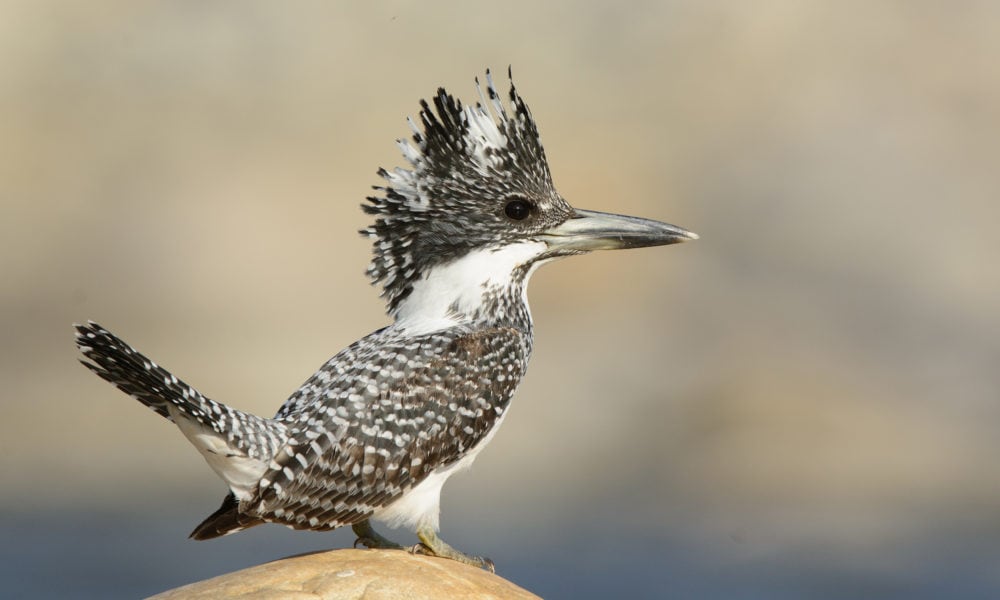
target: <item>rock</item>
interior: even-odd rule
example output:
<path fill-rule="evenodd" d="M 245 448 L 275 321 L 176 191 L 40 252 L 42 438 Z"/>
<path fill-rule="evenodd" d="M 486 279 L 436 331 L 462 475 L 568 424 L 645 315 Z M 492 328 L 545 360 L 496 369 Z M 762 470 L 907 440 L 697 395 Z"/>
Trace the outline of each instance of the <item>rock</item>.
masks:
<path fill-rule="evenodd" d="M 535 595 L 498 576 L 477 568 L 446 559 L 411 554 L 401 550 L 363 550 L 341 549 L 296 556 L 252 567 L 174 589 L 153 596 L 151 600 L 177 600 L 247 598 L 257 599 L 390 600 L 459 599 L 538 599 Z"/>

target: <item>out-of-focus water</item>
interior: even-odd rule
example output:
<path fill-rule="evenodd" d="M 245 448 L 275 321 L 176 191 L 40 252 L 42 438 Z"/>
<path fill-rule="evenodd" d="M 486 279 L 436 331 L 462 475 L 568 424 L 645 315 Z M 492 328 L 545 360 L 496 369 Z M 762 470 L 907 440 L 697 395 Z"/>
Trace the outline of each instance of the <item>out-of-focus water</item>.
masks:
<path fill-rule="evenodd" d="M 609 598 L 676 598 L 778 600 L 864 598 L 922 600 L 996 598 L 999 592 L 991 565 L 1000 560 L 996 547 L 966 548 L 968 555 L 960 558 L 952 552 L 960 540 L 937 540 L 938 551 L 931 550 L 924 558 L 892 573 L 834 563 L 822 564 L 813 553 L 736 561 L 698 550 L 679 541 L 628 528 L 616 531 L 605 524 L 586 530 L 552 530 L 547 543 L 521 547 L 497 544 L 489 538 L 473 541 L 466 531 L 449 539 L 456 547 L 490 549 L 502 576 L 546 598 L 602 599 Z M 178 586 L 294 554 L 351 545 L 353 534 L 348 530 L 326 533 L 294 532 L 277 526 L 264 526 L 210 542 L 195 542 L 184 537 L 193 524 L 176 515 L 117 515 L 109 513 L 63 514 L 5 515 L 0 523 L 0 574 L 5 598 L 53 598 L 106 599 L 143 597 Z"/>

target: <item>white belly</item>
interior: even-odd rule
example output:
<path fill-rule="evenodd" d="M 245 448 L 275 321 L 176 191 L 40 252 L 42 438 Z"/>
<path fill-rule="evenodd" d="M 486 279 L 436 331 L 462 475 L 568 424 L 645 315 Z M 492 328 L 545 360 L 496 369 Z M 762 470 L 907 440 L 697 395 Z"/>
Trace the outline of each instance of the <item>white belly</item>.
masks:
<path fill-rule="evenodd" d="M 393 503 L 376 511 L 373 516 L 393 528 L 405 526 L 413 531 L 422 526 L 431 526 L 435 531 L 439 530 L 440 495 L 443 485 L 450 476 L 469 467 L 477 456 L 493 437 L 509 411 L 509 407 L 500 417 L 496 424 L 483 440 L 471 449 L 459 460 L 449 466 L 434 471 L 418 484 L 406 492 Z"/>

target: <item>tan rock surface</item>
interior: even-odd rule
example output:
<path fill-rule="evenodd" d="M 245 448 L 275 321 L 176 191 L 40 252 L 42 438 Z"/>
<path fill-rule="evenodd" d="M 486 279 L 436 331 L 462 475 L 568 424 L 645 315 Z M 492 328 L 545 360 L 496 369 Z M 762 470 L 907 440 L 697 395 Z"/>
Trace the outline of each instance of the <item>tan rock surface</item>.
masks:
<path fill-rule="evenodd" d="M 342 549 L 291 557 L 230 573 L 154 595 L 154 600 L 224 599 L 237 598 L 260 599 L 389 600 L 460 599 L 538 599 L 535 595 L 494 574 L 449 560 L 411 554 L 396 550 L 364 550 Z"/>

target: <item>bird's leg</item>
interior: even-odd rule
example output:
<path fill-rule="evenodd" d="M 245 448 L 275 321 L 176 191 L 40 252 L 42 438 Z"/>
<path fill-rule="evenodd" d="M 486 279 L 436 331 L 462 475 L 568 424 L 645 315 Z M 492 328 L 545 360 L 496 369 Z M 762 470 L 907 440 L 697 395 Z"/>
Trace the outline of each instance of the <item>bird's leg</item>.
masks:
<path fill-rule="evenodd" d="M 358 536 L 354 543 L 355 549 L 359 543 L 370 549 L 404 549 L 404 546 L 398 544 L 384 537 L 374 530 L 369 520 L 365 520 L 352 525 L 352 531 Z"/>
<path fill-rule="evenodd" d="M 417 535 L 421 542 L 411 548 L 411 552 L 425 554 L 455 560 L 462 563 L 486 569 L 495 574 L 495 566 L 492 560 L 488 558 L 467 555 L 453 548 L 438 537 L 433 528 L 428 526 L 422 526 L 417 529 Z"/>

